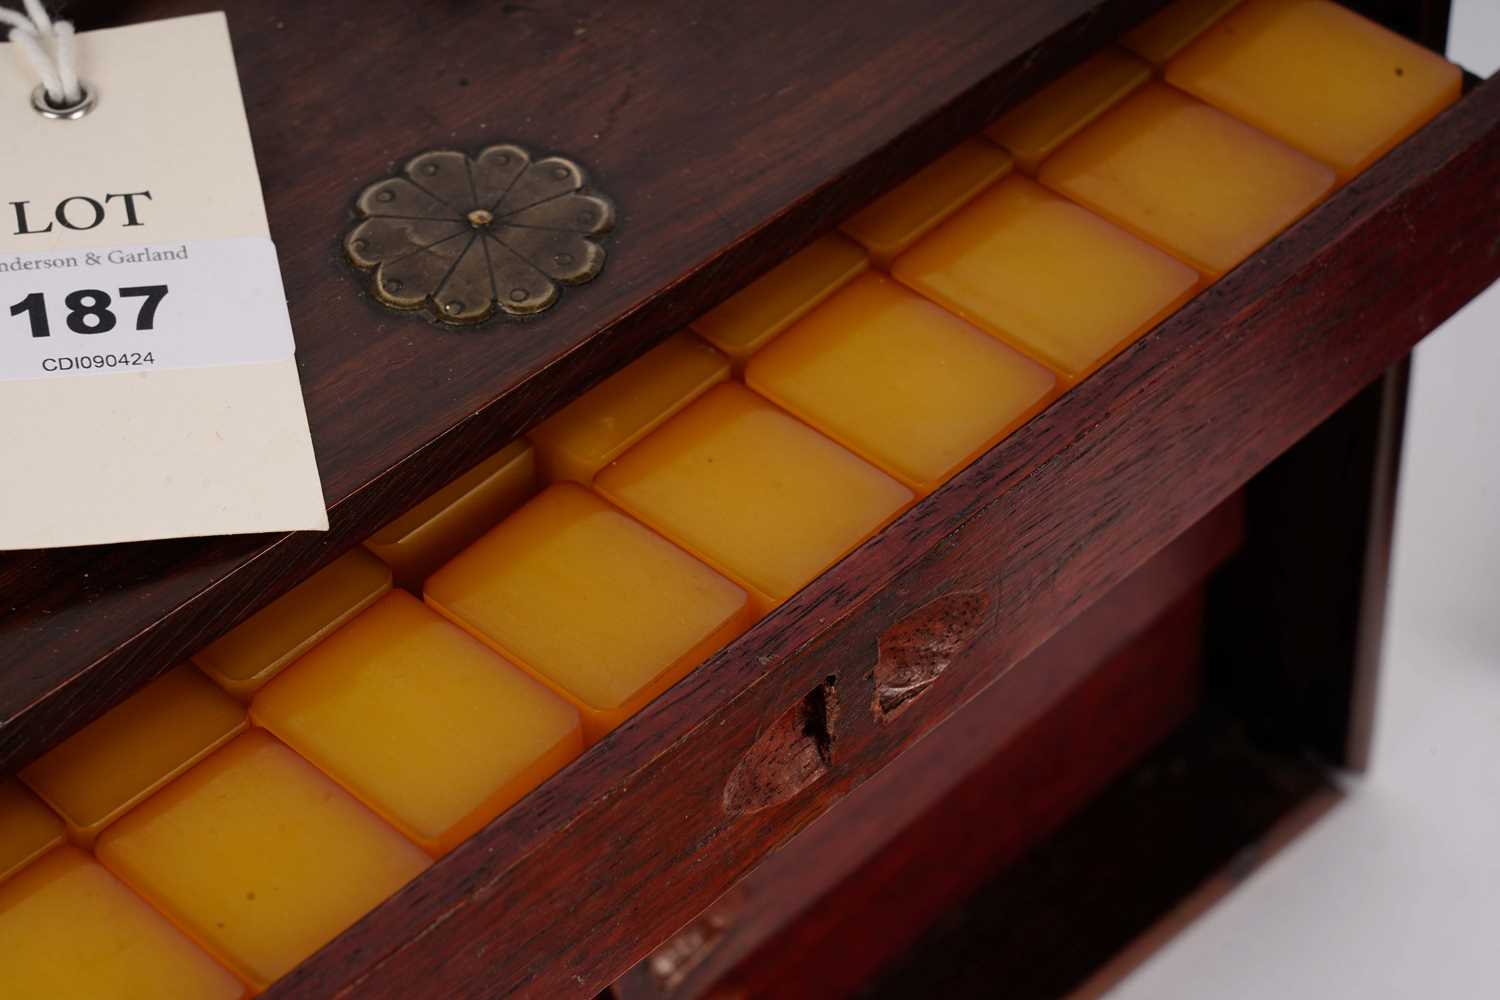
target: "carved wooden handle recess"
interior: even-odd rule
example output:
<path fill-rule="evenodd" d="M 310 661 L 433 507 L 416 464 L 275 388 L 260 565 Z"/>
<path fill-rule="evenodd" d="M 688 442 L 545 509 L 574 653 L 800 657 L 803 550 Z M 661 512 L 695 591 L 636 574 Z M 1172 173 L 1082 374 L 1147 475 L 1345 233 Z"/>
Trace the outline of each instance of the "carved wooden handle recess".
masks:
<path fill-rule="evenodd" d="M 880 637 L 878 657 L 874 671 L 875 689 L 873 710 L 880 721 L 889 721 L 929 689 L 956 657 L 978 634 L 990 619 L 992 602 L 989 594 L 983 591 L 958 591 L 939 597 L 886 630 Z"/>

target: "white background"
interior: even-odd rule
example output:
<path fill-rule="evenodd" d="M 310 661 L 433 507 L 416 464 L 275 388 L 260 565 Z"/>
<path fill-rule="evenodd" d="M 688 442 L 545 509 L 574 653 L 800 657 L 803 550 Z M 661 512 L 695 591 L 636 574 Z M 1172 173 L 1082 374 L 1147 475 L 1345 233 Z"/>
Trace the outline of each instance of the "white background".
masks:
<path fill-rule="evenodd" d="M 1500 337 L 1500 286 L 1496 286 L 1435 333 L 1417 351 L 1407 424 L 1374 766 L 1336 809 L 1122 983 L 1110 1000 L 1330 1000 L 1414 1000 L 1500 997 L 1500 661 Z M 1449 55 L 1483 77 L 1500 68 L 1500 0 L 1455 0 Z"/>

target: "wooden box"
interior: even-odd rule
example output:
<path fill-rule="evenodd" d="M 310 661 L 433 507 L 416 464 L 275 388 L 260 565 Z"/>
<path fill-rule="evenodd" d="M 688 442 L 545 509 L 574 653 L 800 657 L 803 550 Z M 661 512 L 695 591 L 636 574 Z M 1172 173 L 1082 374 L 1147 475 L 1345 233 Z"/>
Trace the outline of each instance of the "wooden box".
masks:
<path fill-rule="evenodd" d="M 269 997 L 591 996 L 613 985 L 622 997 L 835 995 L 875 980 L 893 996 L 934 981 L 963 996 L 978 975 L 1005 976 L 1017 996 L 1048 996 L 1105 981 L 1130 961 L 1124 946 L 1245 865 L 1245 850 L 1277 841 L 1329 800 L 1322 767 L 1362 767 L 1367 753 L 1408 357 L 1415 343 L 1500 275 L 1500 86 L 1473 80 L 1458 103 L 832 569 L 271 988 Z M 0 555 L 0 774 L 15 770 L 841 220 L 1162 5 L 1112 0 L 852 4 L 292 4 L 230 4 L 230 24 L 298 342 L 299 365 L 330 513 L 328 534 L 219 538 Z M 362 293 L 339 252 L 355 192 L 410 155 L 432 146 L 478 147 L 504 138 L 575 155 L 618 201 L 606 273 L 537 319 L 457 333 L 386 311 Z M 1443 43 L 1446 3 L 1375 1 L 1350 5 L 1432 46 Z M 70 5 L 80 30 L 195 11 L 189 0 Z M 985 942 L 969 965 L 932 957 L 964 939 Z"/>

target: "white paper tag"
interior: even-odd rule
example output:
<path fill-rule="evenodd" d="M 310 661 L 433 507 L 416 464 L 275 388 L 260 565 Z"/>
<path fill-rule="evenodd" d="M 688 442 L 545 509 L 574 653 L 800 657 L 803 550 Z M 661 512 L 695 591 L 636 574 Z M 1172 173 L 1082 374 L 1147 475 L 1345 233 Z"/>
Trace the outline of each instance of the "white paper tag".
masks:
<path fill-rule="evenodd" d="M 8 309 L 9 321 L 0 313 L 0 379 L 25 379 L 272 362 L 290 359 L 295 351 L 274 246 L 265 238 L 244 237 L 217 241 L 189 241 L 177 245 L 131 246 L 16 256 L 0 262 L 0 306 Z"/>
<path fill-rule="evenodd" d="M 301 394 L 285 301 L 223 14 L 206 14 L 77 35 L 78 75 L 97 89 L 98 107 L 80 120 L 45 119 L 31 107 L 32 80 L 9 43 L 0 48 L 0 550 L 198 535 L 327 528 L 326 515 Z M 39 260 L 71 260 L 77 265 L 31 266 Z"/>

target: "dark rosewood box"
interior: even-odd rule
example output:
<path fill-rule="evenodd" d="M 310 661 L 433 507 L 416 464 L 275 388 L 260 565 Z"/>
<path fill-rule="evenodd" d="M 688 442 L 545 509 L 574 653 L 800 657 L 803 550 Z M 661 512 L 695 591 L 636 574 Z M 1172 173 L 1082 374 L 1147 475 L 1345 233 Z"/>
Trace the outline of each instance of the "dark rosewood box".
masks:
<path fill-rule="evenodd" d="M 1010 997 L 1096 990 L 1333 799 L 1326 770 L 1366 764 L 1409 353 L 1419 340 L 1500 275 L 1500 86 L 1474 80 L 1457 104 L 855 552 L 271 988 L 267 997 L 695 996 L 968 995 L 1003 981 Z M 230 25 L 298 343 L 299 366 L 330 514 L 328 534 L 217 538 L 0 555 L 0 773 L 11 773 L 819 235 L 1162 6 L 1157 0 L 733 3 L 303 4 L 228 3 Z M 465 334 L 430 326 L 371 302 L 341 256 L 356 192 L 413 154 L 437 146 L 472 149 L 504 140 L 573 156 L 615 197 L 618 214 L 605 273 L 538 317 Z M 1369 0 L 1348 5 L 1436 49 L 1447 34 L 1443 0 Z M 198 11 L 189 0 L 66 5 L 81 30 Z"/>

